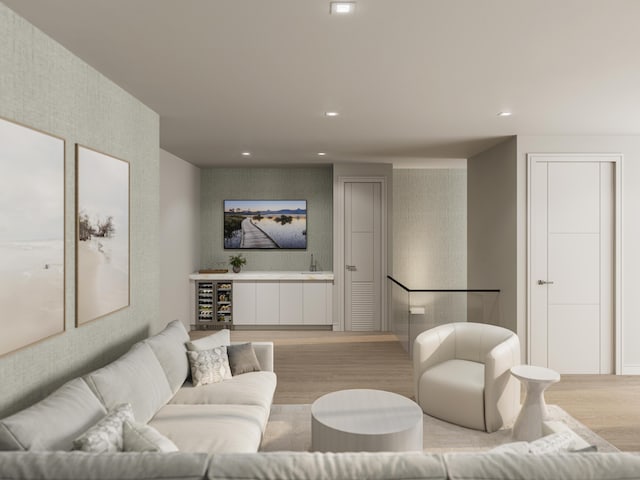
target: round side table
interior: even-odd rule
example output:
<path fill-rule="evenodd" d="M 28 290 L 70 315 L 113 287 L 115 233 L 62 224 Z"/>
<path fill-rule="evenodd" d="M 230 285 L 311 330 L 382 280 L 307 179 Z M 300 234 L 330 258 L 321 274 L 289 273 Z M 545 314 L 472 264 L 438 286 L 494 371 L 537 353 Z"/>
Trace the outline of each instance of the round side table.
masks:
<path fill-rule="evenodd" d="M 510 371 L 512 375 L 523 383 L 526 390 L 525 399 L 513 428 L 513 435 L 516 440 L 525 441 L 530 441 L 543 437 L 543 422 L 548 416 L 546 405 L 544 398 L 544 392 L 550 385 L 559 381 L 560 377 L 559 373 L 547 368 L 528 365 L 519 365 L 511 368 Z"/>

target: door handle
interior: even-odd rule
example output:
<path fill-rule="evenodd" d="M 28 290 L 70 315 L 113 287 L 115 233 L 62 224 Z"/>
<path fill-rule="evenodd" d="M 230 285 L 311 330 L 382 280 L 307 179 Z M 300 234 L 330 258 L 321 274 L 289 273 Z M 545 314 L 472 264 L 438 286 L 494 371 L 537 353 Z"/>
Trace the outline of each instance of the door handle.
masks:
<path fill-rule="evenodd" d="M 554 284 L 554 282 L 552 281 L 538 280 L 537 283 L 539 285 Z"/>
<path fill-rule="evenodd" d="M 351 271 L 356 271 L 357 269 L 355 265 L 346 265 L 346 270 Z"/>

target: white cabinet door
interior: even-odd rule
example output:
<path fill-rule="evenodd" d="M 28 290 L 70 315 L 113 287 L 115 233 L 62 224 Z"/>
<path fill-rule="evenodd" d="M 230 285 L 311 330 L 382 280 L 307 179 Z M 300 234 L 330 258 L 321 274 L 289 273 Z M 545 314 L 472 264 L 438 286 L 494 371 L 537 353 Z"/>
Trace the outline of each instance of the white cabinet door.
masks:
<path fill-rule="evenodd" d="M 256 314 L 255 323 L 261 325 L 276 325 L 280 323 L 280 291 L 279 281 L 261 281 L 257 283 L 256 292 Z"/>
<path fill-rule="evenodd" d="M 281 281 L 280 284 L 279 300 L 280 306 L 280 324 L 293 325 L 299 325 L 303 323 L 303 283 L 295 281 Z"/>
<path fill-rule="evenodd" d="M 232 301 L 233 307 L 233 324 L 238 325 L 251 325 L 256 323 L 256 282 L 233 281 Z"/>
<path fill-rule="evenodd" d="M 304 317 L 304 324 L 315 325 L 324 325 L 330 323 L 327 307 L 327 283 L 318 281 L 308 281 L 304 283 L 303 289 L 304 309 L 303 315 Z"/>

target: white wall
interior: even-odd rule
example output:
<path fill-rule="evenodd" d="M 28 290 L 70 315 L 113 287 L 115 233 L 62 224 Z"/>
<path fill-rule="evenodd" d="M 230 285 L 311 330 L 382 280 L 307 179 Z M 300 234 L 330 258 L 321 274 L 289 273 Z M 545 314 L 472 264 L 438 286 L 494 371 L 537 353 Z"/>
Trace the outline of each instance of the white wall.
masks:
<path fill-rule="evenodd" d="M 468 237 L 467 276 L 469 289 L 500 289 L 501 314 L 499 324 L 519 333 L 519 308 L 517 294 L 518 281 L 517 258 L 517 237 L 520 213 L 517 209 L 517 167 L 516 163 L 517 141 L 513 137 L 469 159 L 467 163 L 467 178 L 468 192 L 467 201 Z"/>
<path fill-rule="evenodd" d="M 163 150 L 160 150 L 160 275 L 160 313 L 163 324 L 179 318 L 188 330 L 195 320 L 191 318 L 193 301 L 188 276 L 200 267 L 200 169 Z"/>
<path fill-rule="evenodd" d="M 517 278 L 518 332 L 524 342 L 526 330 L 526 295 L 527 273 L 526 269 L 527 173 L 526 154 L 532 153 L 623 153 L 622 178 L 622 301 L 621 311 L 622 357 L 620 374 L 640 374 L 640 298 L 638 291 L 640 285 L 640 206 L 640 136 L 517 136 L 517 210 L 518 214 L 517 231 Z"/>

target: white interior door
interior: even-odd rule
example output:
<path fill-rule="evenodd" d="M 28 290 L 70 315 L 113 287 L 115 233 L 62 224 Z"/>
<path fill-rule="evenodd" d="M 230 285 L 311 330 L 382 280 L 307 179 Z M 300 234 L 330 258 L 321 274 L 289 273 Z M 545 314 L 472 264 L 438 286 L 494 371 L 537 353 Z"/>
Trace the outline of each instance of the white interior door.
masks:
<path fill-rule="evenodd" d="M 344 187 L 345 203 L 345 329 L 355 331 L 381 331 L 381 237 L 382 233 L 381 222 L 381 184 L 377 182 L 347 182 Z"/>
<path fill-rule="evenodd" d="M 615 186 L 614 163 L 573 157 L 531 157 L 530 225 L 531 229 L 529 290 L 530 294 L 530 363 L 551 368 L 561 373 L 614 373 L 614 284 Z"/>

